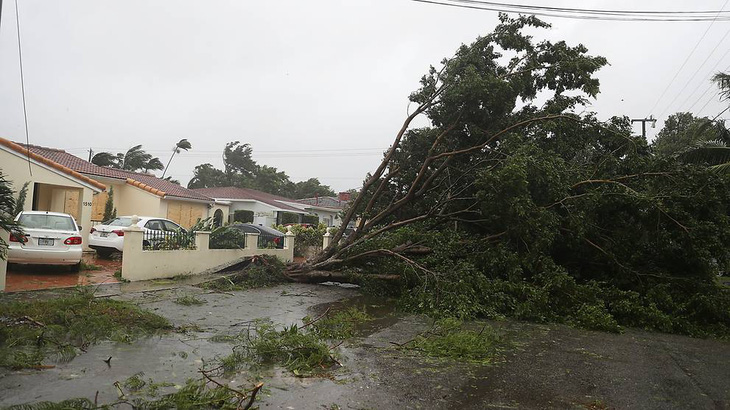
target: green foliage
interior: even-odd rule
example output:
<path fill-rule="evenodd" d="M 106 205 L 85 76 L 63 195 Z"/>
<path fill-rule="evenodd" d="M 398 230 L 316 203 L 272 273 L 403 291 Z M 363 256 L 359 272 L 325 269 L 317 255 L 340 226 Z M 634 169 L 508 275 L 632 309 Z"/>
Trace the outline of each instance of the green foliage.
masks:
<path fill-rule="evenodd" d="M 171 328 L 167 320 L 152 313 L 140 309 L 132 303 L 107 299 L 96 299 L 90 291 L 80 290 L 73 295 L 54 299 L 20 302 L 5 302 L 0 304 L 0 366 L 14 369 L 37 366 L 49 355 L 53 355 L 62 360 L 69 360 L 74 357 L 78 348 L 107 339 L 122 342 L 130 342 L 140 337 Z"/>
<path fill-rule="evenodd" d="M 108 152 L 102 152 L 95 154 L 92 158 L 91 162 L 99 166 L 116 168 L 131 171 L 142 171 L 147 172 L 151 170 L 161 170 L 165 167 L 159 159 L 147 153 L 142 149 L 142 145 L 137 145 L 132 147 L 125 153 L 118 153 L 115 155 Z"/>
<path fill-rule="evenodd" d="M 254 257 L 249 265 L 241 271 L 234 274 L 222 277 L 215 280 L 203 283 L 200 286 L 206 289 L 211 289 L 221 291 L 231 291 L 274 286 L 289 281 L 285 274 L 285 267 L 284 263 L 274 256 L 266 255 L 261 255 Z"/>
<path fill-rule="evenodd" d="M 287 212 L 281 212 L 280 215 L 280 220 L 282 225 L 295 224 L 299 223 L 299 214 Z"/>
<path fill-rule="evenodd" d="M 461 321 L 453 318 L 446 318 L 436 322 L 433 328 L 423 334 L 419 335 L 410 342 L 402 346 L 402 348 L 419 351 L 427 356 L 474 363 L 487 364 L 492 363 L 508 345 L 506 337 L 485 323 L 479 330 L 467 329 Z"/>
<path fill-rule="evenodd" d="M 12 188 L 12 183 L 6 179 L 2 172 L 0 170 L 0 230 L 5 230 L 19 236 L 23 235 L 21 227 L 13 220 L 17 214 L 15 210 L 20 197 L 17 202 L 14 198 L 14 192 Z M 6 241 L 0 238 L 0 260 L 5 260 L 8 245 Z"/>
<path fill-rule="evenodd" d="M 194 296 L 190 295 L 186 295 L 178 297 L 174 301 L 174 303 L 185 306 L 202 305 L 206 303 L 204 300 L 199 299 Z"/>
<path fill-rule="evenodd" d="M 223 151 L 224 170 L 216 169 L 211 163 L 201 164 L 195 167 L 193 177 L 188 184 L 188 188 L 199 188 L 232 186 L 236 187 L 253 189 L 290 198 L 302 198 L 335 194 L 329 186 L 321 184 L 317 178 L 311 178 L 306 181 L 292 182 L 286 173 L 270 166 L 257 164 L 252 158 L 253 148 L 247 143 L 241 144 L 238 140 L 227 143 Z"/>
<path fill-rule="evenodd" d="M 291 225 L 290 227 L 293 234 L 295 235 L 294 240 L 294 255 L 299 257 L 304 256 L 306 247 L 322 247 L 324 234 L 326 233 L 328 228 L 325 224 L 320 223 L 316 227 L 299 225 Z M 278 225 L 274 228 L 285 233 L 290 228 L 283 225 Z"/>
<path fill-rule="evenodd" d="M 103 221 L 109 221 L 115 218 L 117 213 L 113 203 L 113 198 L 114 194 L 112 185 L 110 186 L 106 201 L 105 203 L 103 217 Z"/>
<path fill-rule="evenodd" d="M 304 323 L 311 323 L 311 330 L 323 339 L 327 339 L 344 340 L 355 336 L 356 327 L 365 322 L 372 320 L 371 316 L 366 313 L 363 308 L 351 307 L 345 310 L 338 311 L 333 314 L 327 314 L 324 318 L 314 319 L 306 316 L 303 320 Z"/>
<path fill-rule="evenodd" d="M 298 376 L 310 376 L 324 373 L 336 364 L 326 343 L 314 333 L 305 331 L 296 325 L 286 327 L 282 330 L 278 330 L 271 323 L 260 323 L 255 330 L 255 335 L 252 342 L 245 350 L 250 357 L 260 364 L 279 364 Z"/>
<path fill-rule="evenodd" d="M 14 215 L 20 214 L 19 213 L 24 210 L 27 195 L 28 187 L 30 183 L 29 181 L 24 183 L 20 190 L 18 191 L 18 195 L 15 204 L 13 212 Z"/>
<path fill-rule="evenodd" d="M 696 117 L 690 113 L 686 112 L 684 113 L 677 113 L 669 116 L 665 122 L 663 128 L 658 132 L 656 137 L 652 143 L 652 148 L 657 155 L 664 156 L 670 156 L 682 154 L 702 144 L 715 140 L 722 139 L 727 135 L 728 131 L 722 121 L 714 122 L 706 117 Z"/>
<path fill-rule="evenodd" d="M 210 238 L 209 247 L 212 249 L 240 249 L 245 248 L 245 240 L 246 236 L 245 233 L 240 230 L 228 227 L 221 227 L 216 229 L 211 233 Z"/>
<path fill-rule="evenodd" d="M 15 405 L 7 407 L 8 410 L 86 410 L 86 409 L 90 410 L 98 408 L 93 402 L 85 398 L 75 398 L 66 400 L 58 402 L 53 402 L 45 401 L 32 404 L 27 404 Z"/>
<path fill-rule="evenodd" d="M 253 223 L 254 219 L 254 213 L 253 211 L 243 210 L 237 210 L 235 211 L 234 212 L 234 222 L 249 223 Z"/>
<path fill-rule="evenodd" d="M 123 386 L 127 389 L 134 391 L 139 391 L 147 384 L 142 377 L 144 376 L 144 372 L 140 372 L 133 375 L 128 378 L 123 382 Z"/>

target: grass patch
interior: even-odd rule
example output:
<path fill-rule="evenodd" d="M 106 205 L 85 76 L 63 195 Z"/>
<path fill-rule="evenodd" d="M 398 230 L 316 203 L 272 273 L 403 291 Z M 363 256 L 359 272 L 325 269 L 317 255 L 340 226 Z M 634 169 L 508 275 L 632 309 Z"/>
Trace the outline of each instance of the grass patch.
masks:
<path fill-rule="evenodd" d="M 467 329 L 461 321 L 453 318 L 438 320 L 431 329 L 403 345 L 402 348 L 419 351 L 430 357 L 447 359 L 472 363 L 488 364 L 493 362 L 508 345 L 505 337 L 494 329 L 485 323 L 479 330 Z"/>
<path fill-rule="evenodd" d="M 294 325 L 289 326 L 279 331 L 271 322 L 259 322 L 253 329 L 248 330 L 242 344 L 235 346 L 231 355 L 220 359 L 220 363 L 225 372 L 235 371 L 245 364 L 254 365 L 281 365 L 295 375 L 304 377 L 321 375 L 326 373 L 337 363 L 324 339 L 314 331 Z"/>
<path fill-rule="evenodd" d="M 70 296 L 53 299 L 22 302 L 8 302 L 0 304 L 0 366 L 14 369 L 39 367 L 47 357 L 52 356 L 61 361 L 71 360 L 78 351 L 101 340 L 111 340 L 121 342 L 130 342 L 140 337 L 171 328 L 170 323 L 164 318 L 141 309 L 132 303 L 107 299 L 96 299 L 90 290 L 80 289 Z"/>
<path fill-rule="evenodd" d="M 206 289 L 218 291 L 232 291 L 275 286 L 288 281 L 284 273 L 285 269 L 284 263 L 274 256 L 265 255 L 261 256 L 255 256 L 247 267 L 241 271 L 218 279 L 200 284 L 199 287 Z"/>
<path fill-rule="evenodd" d="M 206 303 L 204 300 L 199 299 L 194 296 L 190 295 L 187 295 L 179 297 L 178 298 L 174 300 L 174 303 L 181 305 L 188 306 L 198 305 L 202 305 Z"/>
<path fill-rule="evenodd" d="M 206 380 L 189 380 L 176 392 L 164 395 L 158 398 L 145 398 L 141 397 L 127 398 L 126 393 L 145 393 L 155 396 L 151 392 L 156 392 L 158 388 L 172 386 L 170 383 L 154 384 L 150 379 L 149 384 L 135 376 L 125 381 L 124 386 L 128 391 L 124 392 L 119 386 L 120 392 L 124 393 L 115 403 L 108 405 L 96 405 L 91 401 L 85 398 L 78 398 L 66 400 L 59 402 L 40 402 L 33 404 L 24 404 L 7 407 L 11 410 L 54 409 L 54 410 L 81 409 L 119 408 L 121 404 L 126 404 L 135 409 L 216 409 L 229 410 L 240 409 L 247 403 L 252 392 L 257 391 L 260 387 L 248 391 L 234 390 L 227 387 L 209 384 Z M 131 388 L 126 382 L 133 378 Z M 147 384 L 148 388 L 143 391 L 139 390 Z"/>
<path fill-rule="evenodd" d="M 343 340 L 355 336 L 357 325 L 372 320 L 372 317 L 365 312 L 364 308 L 351 307 L 345 310 L 339 311 L 333 314 L 328 314 L 319 319 L 313 319 L 307 316 L 303 320 L 304 323 L 312 323 L 313 331 L 317 333 L 321 338 L 330 339 Z"/>

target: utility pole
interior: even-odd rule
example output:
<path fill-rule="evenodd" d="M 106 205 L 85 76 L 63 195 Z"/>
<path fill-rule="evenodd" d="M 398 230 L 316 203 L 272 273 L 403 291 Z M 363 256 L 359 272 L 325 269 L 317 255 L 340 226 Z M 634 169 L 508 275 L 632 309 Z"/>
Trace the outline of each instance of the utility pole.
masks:
<path fill-rule="evenodd" d="M 93 151 L 91 148 L 87 151 L 89 152 L 88 162 L 91 162 Z"/>
<path fill-rule="evenodd" d="M 657 120 L 653 118 L 653 115 L 652 115 L 648 117 L 650 118 L 636 119 L 631 119 L 631 123 L 640 122 L 642 123 L 642 137 L 646 139 L 646 125 L 647 121 L 652 123 L 652 128 L 655 128 L 656 122 Z"/>

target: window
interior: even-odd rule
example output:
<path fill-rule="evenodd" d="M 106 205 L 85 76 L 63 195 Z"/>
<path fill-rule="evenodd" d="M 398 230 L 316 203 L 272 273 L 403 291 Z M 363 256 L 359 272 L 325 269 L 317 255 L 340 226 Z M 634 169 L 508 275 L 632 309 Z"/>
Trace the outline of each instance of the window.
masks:
<path fill-rule="evenodd" d="M 67 216 L 36 214 L 22 214 L 18 221 L 20 225 L 26 228 L 33 229 L 65 230 L 76 230 L 76 226 L 73 220 Z"/>

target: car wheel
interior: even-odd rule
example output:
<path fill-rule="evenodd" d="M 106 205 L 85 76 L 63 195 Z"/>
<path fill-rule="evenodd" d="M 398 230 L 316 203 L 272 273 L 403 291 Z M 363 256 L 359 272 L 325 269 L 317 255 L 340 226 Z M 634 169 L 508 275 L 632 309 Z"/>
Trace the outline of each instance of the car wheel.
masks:
<path fill-rule="evenodd" d="M 99 256 L 106 259 L 106 258 L 110 258 L 110 257 L 114 251 L 110 250 L 106 250 L 97 249 L 96 251 Z"/>
<path fill-rule="evenodd" d="M 81 262 L 79 262 L 75 264 L 69 266 L 69 271 L 72 272 L 79 272 L 80 268 Z"/>

